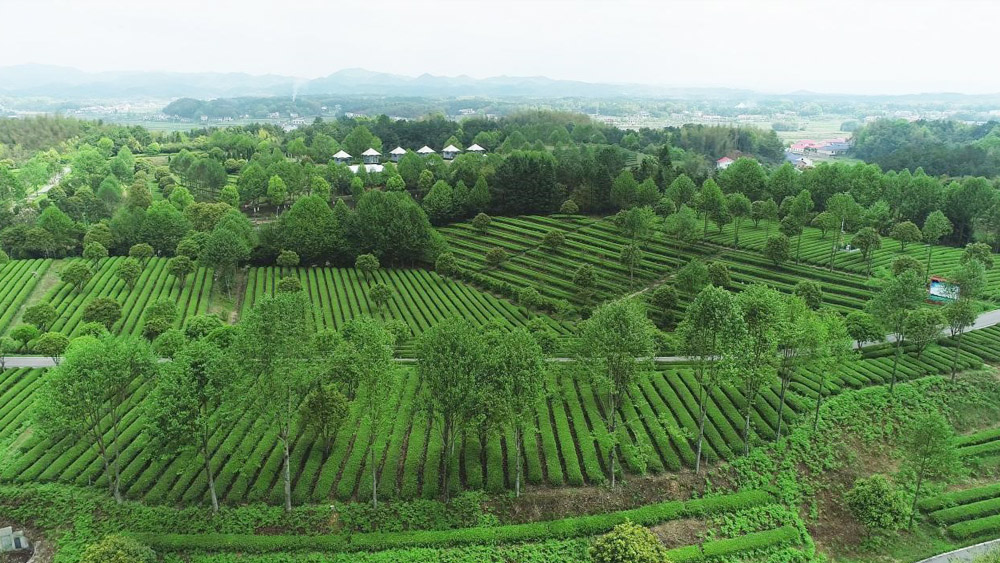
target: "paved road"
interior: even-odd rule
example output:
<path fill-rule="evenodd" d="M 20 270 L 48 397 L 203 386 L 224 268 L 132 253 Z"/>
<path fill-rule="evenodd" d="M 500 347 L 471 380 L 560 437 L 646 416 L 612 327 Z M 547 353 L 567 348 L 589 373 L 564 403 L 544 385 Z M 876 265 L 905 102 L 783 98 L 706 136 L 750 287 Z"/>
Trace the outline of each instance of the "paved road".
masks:
<path fill-rule="evenodd" d="M 918 563 L 950 563 L 971 562 L 976 557 L 984 555 L 993 550 L 1000 549 L 1000 539 L 985 542 L 929 558 Z"/>
<path fill-rule="evenodd" d="M 47 192 L 59 183 L 64 176 L 70 172 L 70 166 L 65 166 L 62 170 L 55 175 L 47 184 L 29 196 L 29 199 L 33 201 L 38 199 Z"/>
<path fill-rule="evenodd" d="M 36 356 L 13 356 L 6 358 L 5 368 L 44 368 L 56 365 L 52 357 Z M 1000 324 L 1000 309 L 981 314 L 977 319 L 975 324 L 968 330 L 979 330 Z M 669 363 L 691 361 L 691 357 L 681 356 L 661 356 L 652 358 L 655 363 Z M 545 360 L 554 363 L 568 363 L 576 361 L 573 357 L 553 357 Z M 409 358 L 395 358 L 397 363 L 415 363 L 417 359 Z M 862 347 L 876 345 L 886 341 L 864 343 Z M 941 334 L 948 335 L 947 329 Z M 891 338 L 886 340 L 891 341 Z"/>

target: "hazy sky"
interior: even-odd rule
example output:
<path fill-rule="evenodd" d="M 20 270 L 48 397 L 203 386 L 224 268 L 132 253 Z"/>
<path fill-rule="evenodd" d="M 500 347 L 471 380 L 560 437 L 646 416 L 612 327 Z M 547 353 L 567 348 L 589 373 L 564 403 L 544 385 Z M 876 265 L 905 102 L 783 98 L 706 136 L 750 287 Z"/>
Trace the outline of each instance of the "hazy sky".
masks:
<path fill-rule="evenodd" d="M 981 0 L 842 0 L 812 1 L 757 0 L 729 1 L 509 0 L 490 2 L 467 0 L 419 1 L 253 0 L 0 0 L 0 66 L 31 62 L 71 66 L 86 70 L 234 71 L 315 77 L 352 67 L 410 75 L 536 75 L 596 82 L 634 82 L 683 86 L 724 86 L 783 92 L 801 89 L 827 92 L 898 93 L 953 91 L 971 93 L 1000 92 L 1000 60 L 996 37 L 1000 26 L 1000 2 Z"/>

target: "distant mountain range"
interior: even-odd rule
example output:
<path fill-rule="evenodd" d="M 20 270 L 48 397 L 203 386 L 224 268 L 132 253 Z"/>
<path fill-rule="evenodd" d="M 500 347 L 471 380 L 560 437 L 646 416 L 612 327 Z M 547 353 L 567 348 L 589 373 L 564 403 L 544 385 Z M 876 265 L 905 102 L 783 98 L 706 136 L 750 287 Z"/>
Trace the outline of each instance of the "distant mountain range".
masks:
<path fill-rule="evenodd" d="M 716 88 L 671 88 L 651 85 L 594 83 L 553 79 L 541 76 L 529 77 L 502 76 L 478 79 L 463 75 L 452 77 L 425 74 L 415 77 L 376 72 L 358 68 L 345 69 L 321 78 L 307 79 L 278 75 L 253 75 L 242 73 L 188 73 L 121 71 L 92 73 L 69 67 L 31 64 L 0 67 L 0 95 L 23 97 L 46 97 L 71 100 L 92 99 L 165 99 L 181 97 L 209 98 L 253 96 L 329 95 L 363 95 L 445 97 L 478 96 L 549 98 L 568 97 L 676 97 L 719 98 L 744 97 L 753 93 L 747 90 Z"/>
<path fill-rule="evenodd" d="M 951 93 L 933 93 L 896 96 L 861 96 L 800 91 L 783 94 L 768 94 L 737 88 L 691 88 L 636 84 L 614 84 L 552 79 L 544 76 L 524 77 L 501 76 L 479 79 L 463 75 L 451 77 L 426 74 L 415 77 L 371 71 L 359 68 L 344 69 L 321 78 L 306 79 L 274 74 L 254 75 L 243 73 L 187 73 L 140 71 L 86 72 L 75 68 L 50 65 L 23 64 L 0 67 L 0 96 L 17 97 L 41 97 L 72 101 L 97 100 L 164 100 L 183 97 L 204 99 L 242 97 L 316 95 L 355 95 L 433 97 L 450 98 L 467 96 L 545 98 L 661 98 L 706 100 L 775 98 L 822 99 L 864 98 L 881 100 L 932 101 L 996 101 L 1000 94 L 970 95 Z"/>

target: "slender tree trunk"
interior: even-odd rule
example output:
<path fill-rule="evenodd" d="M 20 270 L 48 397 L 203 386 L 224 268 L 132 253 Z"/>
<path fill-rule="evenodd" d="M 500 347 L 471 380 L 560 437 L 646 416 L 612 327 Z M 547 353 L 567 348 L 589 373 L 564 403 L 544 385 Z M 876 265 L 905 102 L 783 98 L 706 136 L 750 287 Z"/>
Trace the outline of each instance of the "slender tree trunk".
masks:
<path fill-rule="evenodd" d="M 216 513 L 219 511 L 219 506 L 213 472 L 211 466 L 210 454 L 208 440 L 208 434 L 207 427 L 203 427 L 202 440 L 202 451 L 205 463 L 205 469 L 208 482 L 213 512 Z"/>
<path fill-rule="evenodd" d="M 617 440 L 616 434 L 617 426 L 617 416 L 612 414 L 611 422 L 609 428 L 610 434 L 612 438 L 610 446 L 609 458 L 610 462 L 611 482 L 611 486 L 613 489 L 616 485 L 616 462 L 617 450 L 616 452 Z M 612 413 L 616 412 L 612 410 Z"/>
<path fill-rule="evenodd" d="M 520 497 L 520 489 L 522 466 L 522 449 L 523 431 L 521 425 L 517 423 L 515 430 L 515 496 Z"/>
<path fill-rule="evenodd" d="M 746 394 L 747 404 L 745 415 L 744 436 L 745 445 L 744 448 L 744 456 L 749 454 L 750 439 L 749 435 L 750 429 L 751 410 L 755 400 L 755 394 L 751 392 L 749 387 Z"/>
<path fill-rule="evenodd" d="M 706 418 L 705 393 L 704 385 L 702 385 L 699 394 L 699 433 L 697 445 L 696 464 L 696 474 L 700 473 L 700 465 L 702 456 L 705 421 Z"/>
<path fill-rule="evenodd" d="M 822 402 L 825 383 L 825 370 L 821 371 L 819 391 L 816 404 L 814 416 L 813 427 L 813 432 L 817 432 L 820 409 Z"/>
<path fill-rule="evenodd" d="M 105 473 L 108 478 L 108 490 L 109 494 L 114 495 L 114 490 L 111 466 L 109 455 L 102 438 L 98 435 L 97 442 L 98 449 L 103 463 Z M 96 429 L 93 433 L 98 434 Z"/>
<path fill-rule="evenodd" d="M 908 522 L 907 529 L 912 529 L 914 514 L 919 497 L 925 470 L 925 465 L 926 461 L 922 461 L 920 471 L 919 469 L 914 498 L 912 504 Z"/>
<path fill-rule="evenodd" d="M 289 448 L 289 443 L 290 429 L 286 423 L 281 432 L 281 439 L 283 447 L 283 477 L 285 504 L 285 511 L 290 513 L 292 508 L 291 499 L 290 455 Z"/>
<path fill-rule="evenodd" d="M 964 333 L 964 327 L 957 335 L 955 352 L 954 352 L 952 364 L 951 369 L 951 381 L 955 382 L 957 375 L 957 366 L 960 354 L 961 349 L 962 337 Z"/>
<path fill-rule="evenodd" d="M 120 459 L 119 436 L 119 419 L 116 412 L 112 411 L 112 419 L 113 441 L 111 445 L 113 472 L 113 494 L 116 501 L 119 505 L 123 502 L 123 498 L 120 492 Z"/>
<path fill-rule="evenodd" d="M 889 391 L 890 395 L 893 393 L 896 380 L 898 363 L 901 353 L 901 343 L 902 339 L 897 334 L 897 340 L 895 344 L 895 350 L 893 364 L 891 374 L 891 379 Z"/>
<path fill-rule="evenodd" d="M 443 497 L 446 503 L 449 498 L 448 483 L 449 471 L 452 448 L 451 444 L 452 440 L 451 436 L 453 432 L 451 427 L 452 425 L 450 420 L 446 419 L 444 425 L 444 449 L 445 447 L 444 466 L 441 472 L 443 481 L 442 486 Z"/>
<path fill-rule="evenodd" d="M 377 508 L 377 488 L 378 484 L 377 479 L 377 474 L 376 457 L 374 447 L 374 434 L 373 438 L 369 440 L 373 443 L 369 446 L 372 472 L 372 485 L 373 489 L 372 494 L 372 504 L 373 508 Z"/>
<path fill-rule="evenodd" d="M 833 243 L 831 247 L 830 259 L 829 270 L 833 271 L 835 263 L 836 251 L 839 244 L 840 235 L 840 231 L 838 230 L 834 238 Z"/>
<path fill-rule="evenodd" d="M 925 283 L 929 282 L 931 274 L 931 269 L 933 246 L 932 244 L 928 244 L 928 251 L 926 260 L 925 275 Z"/>
<path fill-rule="evenodd" d="M 786 392 L 789 382 L 790 376 L 787 372 L 782 375 L 781 382 L 781 387 L 779 401 L 779 407 L 777 413 L 777 417 L 776 442 L 780 441 L 782 428 L 783 418 L 782 418 L 785 401 Z"/>

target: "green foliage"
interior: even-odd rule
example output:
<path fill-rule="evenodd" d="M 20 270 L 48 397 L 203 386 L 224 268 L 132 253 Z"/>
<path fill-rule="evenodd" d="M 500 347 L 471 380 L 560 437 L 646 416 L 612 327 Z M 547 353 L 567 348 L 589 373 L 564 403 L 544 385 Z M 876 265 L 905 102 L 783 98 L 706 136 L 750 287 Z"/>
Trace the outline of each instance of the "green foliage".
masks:
<path fill-rule="evenodd" d="M 669 563 L 666 550 L 655 535 L 646 528 L 627 521 L 618 525 L 610 532 L 596 539 L 589 549 L 589 555 L 594 563 Z"/>
<path fill-rule="evenodd" d="M 83 310 L 82 319 L 85 323 L 95 322 L 100 324 L 110 331 L 113 326 L 122 316 L 122 310 L 120 305 L 115 299 L 108 297 L 97 297 L 87 302 Z"/>
<path fill-rule="evenodd" d="M 845 497 L 846 503 L 855 519 L 865 527 L 869 534 L 887 534 L 897 530 L 903 526 L 909 512 L 906 500 L 905 492 L 896 487 L 885 475 L 875 474 L 870 477 L 858 479 Z"/>
<path fill-rule="evenodd" d="M 768 238 L 763 249 L 763 255 L 771 261 L 775 266 L 779 266 L 791 257 L 791 244 L 788 238 L 785 234 L 776 234 Z"/>
<path fill-rule="evenodd" d="M 80 559 L 80 563 L 154 563 L 157 559 L 155 552 L 147 546 L 132 538 L 121 535 L 108 535 L 97 542 L 88 546 L 84 550 Z"/>

